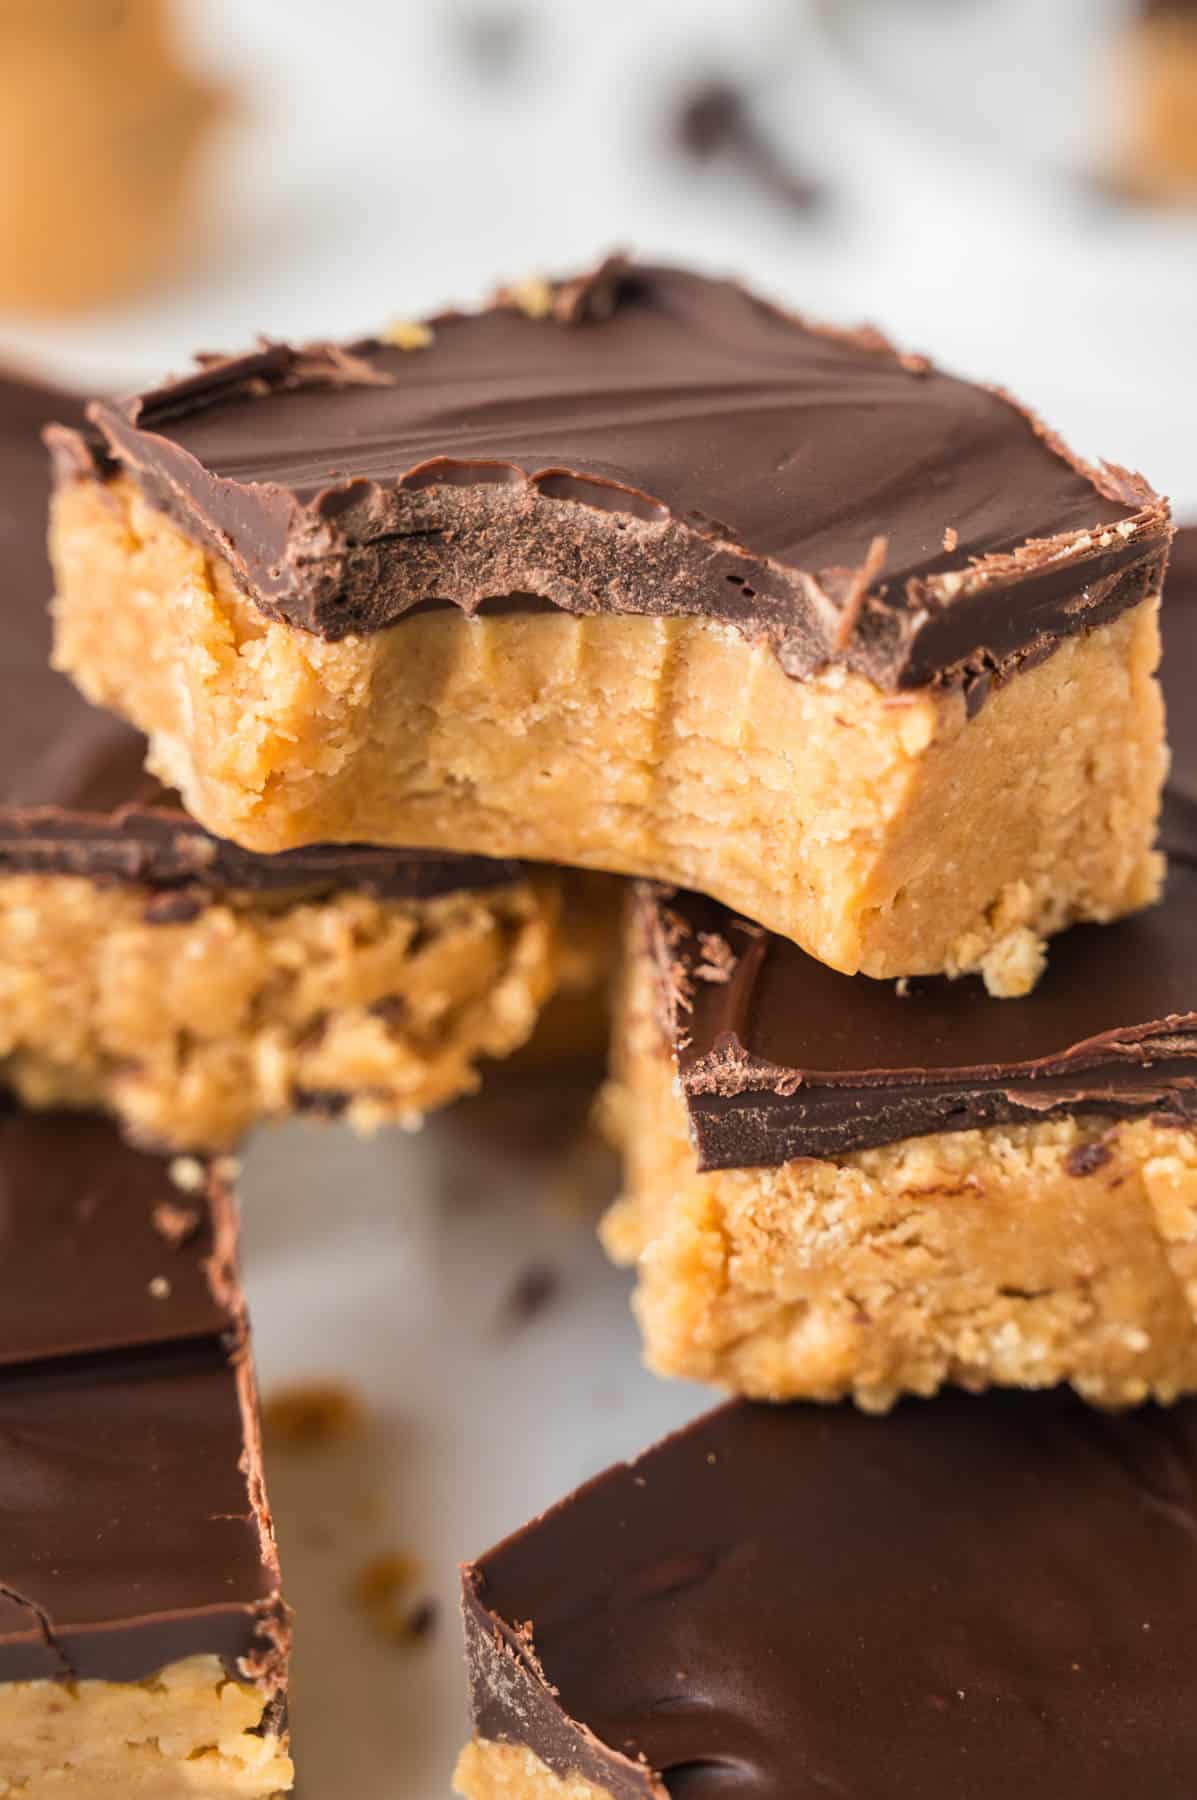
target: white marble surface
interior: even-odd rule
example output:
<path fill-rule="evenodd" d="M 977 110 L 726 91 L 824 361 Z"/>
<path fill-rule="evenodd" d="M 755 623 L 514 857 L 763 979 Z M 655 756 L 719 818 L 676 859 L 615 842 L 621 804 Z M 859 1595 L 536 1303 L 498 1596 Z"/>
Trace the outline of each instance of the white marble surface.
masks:
<path fill-rule="evenodd" d="M 211 258 L 172 288 L 120 313 L 58 326 L 0 319 L 0 350 L 94 384 L 134 384 L 184 364 L 193 348 L 238 348 L 254 333 L 315 335 L 364 330 L 380 319 L 482 294 L 497 276 L 568 267 L 616 244 L 744 274 L 793 305 L 844 321 L 866 318 L 967 372 L 1010 384 L 1089 452 L 1139 466 L 1197 517 L 1197 220 L 1115 211 L 1063 174 L 1087 135 L 1070 110 L 1083 82 L 1068 33 L 1107 21 L 1119 9 L 1091 0 L 910 0 L 908 29 L 894 36 L 895 0 L 655 0 L 525 0 L 532 30 L 505 79 L 472 73 L 459 51 L 462 14 L 513 10 L 512 0 L 193 0 L 192 27 L 206 54 L 242 85 L 246 117 L 219 159 L 226 203 Z M 495 1107 L 470 1105 L 444 1116 L 423 1135 L 355 1143 L 340 1131 L 298 1126 L 257 1140 L 247 1159 L 247 1264 L 264 1384 L 341 1375 L 369 1397 L 376 1428 L 354 1451 L 311 1461 L 277 1458 L 271 1475 L 291 1590 L 300 1611 L 294 1712 L 306 1800 L 442 1800 L 463 1724 L 453 1565 L 616 1456 L 633 1451 L 704 1403 L 701 1393 L 654 1383 L 639 1368 L 624 1278 L 606 1267 L 576 1201 L 580 1184 L 596 1199 L 611 1173 L 558 1151 L 516 1152 L 496 1134 Z M 686 80 L 714 71 L 761 80 L 761 109 L 804 162 L 824 173 L 834 201 L 809 221 L 777 210 L 725 168 L 692 169 L 664 148 L 669 110 Z M 441 1626 L 419 1650 L 374 1643 L 345 1597 L 354 1569 L 388 1545 L 420 1555 Z M 529 1265 L 553 1268 L 562 1283 L 554 1304 L 519 1332 L 499 1322 L 504 1298 Z"/>

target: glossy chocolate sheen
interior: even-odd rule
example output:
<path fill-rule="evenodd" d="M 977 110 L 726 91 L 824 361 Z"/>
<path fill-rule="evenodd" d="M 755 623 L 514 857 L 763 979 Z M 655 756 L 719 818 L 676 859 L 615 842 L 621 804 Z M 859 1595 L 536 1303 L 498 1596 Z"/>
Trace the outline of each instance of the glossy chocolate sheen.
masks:
<path fill-rule="evenodd" d="M 82 403 L 72 396 L 0 374 L 0 604 L 4 613 L 0 680 L 0 873 L 20 871 L 90 875 L 166 887 L 297 892 L 350 887 L 402 898 L 421 898 L 458 889 L 491 886 L 517 878 L 516 865 L 484 859 L 349 846 L 319 846 L 275 856 L 256 856 L 204 832 L 191 822 L 175 798 L 143 774 L 145 743 L 138 733 L 85 702 L 71 683 L 49 668 L 51 636 L 47 606 L 52 584 L 45 546 L 49 477 L 41 430 L 52 419 L 82 424 Z"/>
<path fill-rule="evenodd" d="M 1160 672 L 1167 712 L 1167 725 L 1172 761 L 1165 797 L 1162 827 L 1163 846 L 1170 855 L 1191 856 L 1197 843 L 1197 523 L 1178 529 L 1170 555 L 1162 612 L 1165 652 Z"/>
<path fill-rule="evenodd" d="M 1067 1393 L 993 1393 L 905 1401 L 882 1423 L 849 1407 L 731 1405 L 596 1480 L 465 1570 L 465 1605 L 475 1726 L 482 1739 L 528 1746 L 559 1775 L 575 1771 L 617 1800 L 926 1800 L 1129 1800 L 1178 1800 L 1197 1791 L 1197 1679 L 1191 1650 L 1197 1601 L 1197 1402 L 1115 1416 L 1098 1412 Z"/>
<path fill-rule="evenodd" d="M 1030 996 L 994 1001 L 975 979 L 918 978 L 899 984 L 845 977 L 704 897 L 641 885 L 636 905 L 639 943 L 656 964 L 662 1021 L 677 1064 L 700 1168 L 773 1166 L 800 1156 L 834 1156 L 930 1132 L 1041 1118 L 1052 1113 L 1155 1114 L 1197 1122 L 1197 734 L 1192 697 L 1197 688 L 1197 532 L 1181 531 L 1163 602 L 1165 694 L 1169 704 L 1174 758 L 1161 835 L 1171 863 L 1163 903 L 1117 924 L 1077 926 L 1053 939 L 1045 972 Z"/>
<path fill-rule="evenodd" d="M 1089 469 L 1005 395 L 951 378 L 870 334 L 820 330 L 759 300 L 734 283 L 612 259 L 590 275 L 532 291 L 547 316 L 535 317 L 504 297 L 484 312 L 435 317 L 425 347 L 268 345 L 240 359 L 206 359 L 199 372 L 127 403 L 92 407 L 106 450 L 59 438 L 61 479 L 113 457 L 185 531 L 223 557 L 266 614 L 332 639 L 389 626 L 414 607 L 438 601 L 472 612 L 494 597 L 531 593 L 568 611 L 707 616 L 772 644 L 785 670 L 798 677 L 841 661 L 887 688 L 950 678 L 969 685 L 1137 602 L 1156 584 L 1168 532 L 1167 510 L 1141 479 L 1116 468 Z"/>
<path fill-rule="evenodd" d="M 104 1351 L 219 1336 L 239 1330 L 242 1305 L 235 1274 L 236 1215 L 233 1200 L 220 1177 L 188 1157 L 182 1166 L 199 1172 L 199 1188 L 183 1190 L 170 1175 L 171 1159 L 130 1148 L 109 1121 L 88 1114 L 24 1113 L 12 1105 L 0 1107 L 0 1369 Z"/>
<path fill-rule="evenodd" d="M 287 1630 L 272 1542 L 256 1504 L 260 1481 L 247 1372 L 211 1341 L 146 1352 L 63 1360 L 3 1374 L 0 1391 L 0 1681 L 46 1678 L 137 1681 L 189 1655 L 217 1655 L 229 1671 L 277 1685 Z"/>

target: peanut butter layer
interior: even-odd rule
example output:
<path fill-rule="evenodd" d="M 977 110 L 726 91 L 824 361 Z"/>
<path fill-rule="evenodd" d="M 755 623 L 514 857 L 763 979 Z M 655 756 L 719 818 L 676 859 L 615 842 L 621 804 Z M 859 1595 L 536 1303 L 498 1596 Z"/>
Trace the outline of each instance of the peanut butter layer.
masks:
<path fill-rule="evenodd" d="M 528 883 L 407 902 L 348 891 L 288 902 L 234 892 L 175 919 L 151 888 L 63 875 L 0 875 L 0 1076 L 29 1106 L 100 1106 L 115 1113 L 138 1140 L 195 1149 L 231 1146 L 252 1124 L 306 1109 L 338 1113 L 361 1130 L 396 1121 L 408 1124 L 479 1084 L 479 1064 L 524 1044 L 555 981 L 557 900 L 553 885 Z"/>
<path fill-rule="evenodd" d="M 225 1800 L 274 1800 L 292 1788 L 293 1768 L 284 1741 L 265 1712 L 262 1695 L 250 1685 L 230 1679 L 217 1657 L 193 1656 L 159 1670 L 140 1682 L 12 1682 L 0 1686 L 0 1800 L 22 1800 L 41 1795 L 63 1800 Z"/>
<path fill-rule="evenodd" d="M 610 1114 L 625 1157 L 625 1193 L 604 1221 L 603 1239 L 614 1260 L 637 1268 L 636 1308 L 650 1366 L 662 1374 L 702 1380 L 754 1398 L 853 1398 L 866 1409 L 884 1410 L 903 1392 L 930 1394 L 943 1385 L 1044 1387 L 1067 1381 L 1090 1400 L 1112 1406 L 1197 1389 L 1197 1128 L 1151 1117 L 1124 1121 L 1097 1111 L 1020 1123 L 934 1132 L 853 1152 L 799 1157 L 767 1167 L 699 1169 L 667 1042 L 655 1017 L 653 971 L 642 965 L 627 1008 Z"/>
<path fill-rule="evenodd" d="M 260 852 L 331 840 L 468 849 L 660 877 L 700 888 L 798 943 L 835 969 L 881 976 L 980 970 L 995 994 L 1024 993 L 1041 970 L 1043 937 L 1078 919 L 1108 919 L 1149 903 L 1158 889 L 1159 862 L 1151 848 L 1163 762 L 1155 604 L 1149 599 L 1059 641 L 1051 655 L 995 682 L 978 711 L 958 684 L 889 691 L 840 664 L 795 680 L 770 646 L 711 616 L 575 615 L 553 607 L 470 617 L 455 606 L 423 611 L 388 630 L 331 640 L 268 618 L 239 588 L 228 565 L 193 542 L 127 479 L 81 478 L 61 486 L 55 505 L 57 660 L 96 702 L 119 709 L 150 736 L 152 766 L 210 829 Z"/>
<path fill-rule="evenodd" d="M 521 1745 L 479 1740 L 472 1741 L 463 1749 L 454 1773 L 454 1791 L 469 1800 L 613 1800 L 612 1789 L 597 1786 L 573 1771 L 563 1776 L 556 1774 L 531 1750 Z"/>

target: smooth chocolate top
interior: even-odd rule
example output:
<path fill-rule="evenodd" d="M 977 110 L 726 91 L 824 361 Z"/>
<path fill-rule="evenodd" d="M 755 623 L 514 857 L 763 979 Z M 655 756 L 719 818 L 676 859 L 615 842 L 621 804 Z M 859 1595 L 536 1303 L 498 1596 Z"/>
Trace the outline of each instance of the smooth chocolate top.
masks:
<path fill-rule="evenodd" d="M 1004 394 L 955 379 L 894 350 L 875 333 L 817 329 L 723 280 L 611 258 L 589 276 L 523 287 L 479 313 L 434 317 L 424 347 L 267 345 L 246 357 L 205 360 L 199 372 L 123 404 L 99 403 L 89 410 L 113 458 L 192 536 L 218 551 L 265 613 L 329 638 L 387 627 L 415 606 L 439 601 L 472 612 L 489 599 L 531 595 L 571 611 L 704 615 L 769 642 L 794 676 L 840 660 L 888 688 L 949 677 L 970 683 L 1136 602 L 1155 583 L 1168 531 L 1167 510 L 1141 479 L 1113 467 L 1088 468 Z M 77 474 L 86 446 L 61 444 L 63 479 Z"/>
<path fill-rule="evenodd" d="M 800 1156 L 830 1156 L 940 1130 L 1041 1118 L 1053 1112 L 1147 1113 L 1197 1121 L 1197 731 L 1191 698 L 1197 689 L 1197 532 L 1181 532 L 1163 607 L 1165 693 L 1169 700 L 1174 761 L 1161 834 L 1171 862 L 1163 903 L 1115 925 L 1077 926 L 1053 940 L 1046 970 L 1031 995 L 992 1001 L 976 979 L 915 978 L 900 984 L 845 977 L 707 898 L 642 885 L 637 902 L 638 942 L 656 965 L 662 1020 L 676 1061 L 701 1168 L 769 1166 Z"/>
<path fill-rule="evenodd" d="M 206 1169 L 198 1191 L 182 1189 L 170 1175 L 171 1159 L 132 1149 L 109 1121 L 90 1115 L 26 1113 L 7 1105 L 0 1108 L 0 1369 L 101 1351 L 219 1336 L 239 1329 L 242 1308 L 235 1278 L 235 1205 L 221 1178 Z M 203 1166 L 188 1158 L 184 1166 L 200 1170 Z"/>
<path fill-rule="evenodd" d="M 69 1359 L 3 1375 L 0 1387 L 0 1681 L 63 1678 L 136 1681 L 179 1659 L 196 1654 L 217 1655 L 229 1670 L 278 1685 L 287 1626 L 267 1518 L 259 1512 L 260 1470 L 253 1427 L 242 1414 L 247 1375 L 212 1341 L 135 1354 Z"/>
<path fill-rule="evenodd" d="M 1197 1403 L 1108 1416 L 1065 1393 L 993 1393 L 906 1401 L 882 1423 L 849 1407 L 731 1405 L 595 1481 L 465 1570 L 465 1604 L 475 1723 L 482 1738 L 529 1746 L 556 1772 L 576 1771 L 618 1800 L 948 1800 L 1064 1800 L 1189 1795 L 1197 1782 L 1197 1681 L 1191 1648 L 1197 1605 Z"/>
<path fill-rule="evenodd" d="M 49 667 L 51 635 L 47 606 L 52 584 L 45 546 L 49 475 L 40 433 L 50 419 L 82 424 L 82 402 L 62 393 L 0 373 L 0 599 L 4 627 L 0 635 L 0 873 L 26 870 L 94 875 L 168 887 L 281 891 L 352 887 L 412 898 L 513 880 L 519 871 L 510 863 L 431 852 L 382 850 L 363 846 L 323 846 L 271 856 L 252 855 L 199 829 L 185 814 L 176 798 L 143 774 L 144 738 L 111 716 L 87 705 L 70 682 Z"/>
<path fill-rule="evenodd" d="M 1172 761 L 1165 799 L 1162 833 L 1164 848 L 1171 854 L 1185 856 L 1187 847 L 1197 843 L 1197 597 L 1197 523 L 1178 529 L 1170 554 L 1163 609 L 1165 652 L 1160 671 L 1167 712 L 1167 725 Z"/>

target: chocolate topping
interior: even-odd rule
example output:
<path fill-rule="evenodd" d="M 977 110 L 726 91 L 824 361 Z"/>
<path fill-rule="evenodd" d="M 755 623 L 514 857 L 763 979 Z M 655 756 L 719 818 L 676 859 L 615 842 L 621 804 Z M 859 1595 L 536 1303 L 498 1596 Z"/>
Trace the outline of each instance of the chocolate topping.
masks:
<path fill-rule="evenodd" d="M 230 1671 L 280 1687 L 287 1633 L 271 1527 L 263 1496 L 256 1407 L 237 1266 L 234 1202 L 215 1172 L 186 1158 L 172 1176 L 172 1164 L 124 1145 L 113 1125 L 94 1117 L 24 1113 L 6 1107 L 0 1123 L 0 1679 L 140 1679 L 192 1653 L 216 1655 Z"/>
<path fill-rule="evenodd" d="M 618 1800 L 878 1800 L 1007 1800 L 1010 1794 L 1107 1800 L 1191 1793 L 1197 1768 L 1197 1726 L 1191 1644 L 1197 1601 L 1197 1402 L 1111 1417 L 1063 1393 L 994 1393 L 905 1402 L 882 1424 L 850 1408 L 726 1406 L 627 1465 L 612 1469 L 465 1570 L 465 1607 L 475 1725 L 482 1739 L 528 1746 L 559 1775 L 575 1771 Z"/>
<path fill-rule="evenodd" d="M 0 601 L 5 613 L 0 693 L 0 873 L 22 871 L 89 875 L 166 887 L 187 884 L 206 894 L 227 889 L 283 892 L 352 887 L 398 898 L 419 898 L 467 887 L 484 887 L 516 879 L 516 865 L 437 852 L 382 850 L 364 846 L 319 846 L 275 856 L 254 855 L 204 832 L 190 820 L 175 797 L 143 774 L 144 740 L 127 726 L 86 704 L 69 681 L 51 670 L 48 601 L 52 583 L 45 548 L 48 473 L 40 433 L 50 417 L 82 424 L 82 403 L 64 394 L 0 374 Z"/>
<path fill-rule="evenodd" d="M 1168 534 L 1167 510 L 1138 476 L 1085 466 L 1006 395 L 948 377 L 920 358 L 899 355 L 875 333 L 818 329 L 759 300 L 734 283 L 614 259 L 571 283 L 526 285 L 481 313 L 433 318 L 425 347 L 266 345 L 123 404 L 89 409 L 113 458 L 193 537 L 220 553 L 265 614 L 332 639 L 385 627 L 430 600 L 475 611 L 490 598 L 529 593 L 569 611 L 702 615 L 769 642 L 793 676 L 841 661 L 888 688 L 979 676 L 1134 604 L 1155 584 Z M 107 456 L 77 436 L 58 442 L 63 480 Z"/>
<path fill-rule="evenodd" d="M 1160 671 L 1167 712 L 1168 734 L 1173 759 L 1164 801 L 1161 837 L 1163 848 L 1172 856 L 1192 859 L 1197 840 L 1197 690 L 1197 525 L 1188 525 L 1178 530 L 1171 549 L 1162 613 L 1165 652 Z"/>
<path fill-rule="evenodd" d="M 639 943 L 657 964 L 662 1022 L 677 1065 L 700 1168 L 774 1166 L 795 1157 L 837 1155 L 926 1133 L 1086 1111 L 1119 1116 L 1149 1113 L 1197 1121 L 1197 732 L 1190 703 L 1197 672 L 1197 533 L 1181 533 L 1164 605 L 1164 687 L 1172 702 L 1174 768 L 1164 813 L 1163 840 L 1171 861 L 1163 903 L 1115 925 L 1080 925 L 1054 939 L 1046 971 L 1030 996 L 996 1002 L 984 996 L 977 979 L 916 978 L 895 985 L 842 976 L 707 898 L 641 885 L 637 902 Z"/>
<path fill-rule="evenodd" d="M 130 1148 L 110 1123 L 90 1115 L 28 1114 L 3 1105 L 0 1120 L 0 1368 L 108 1350 L 218 1336 L 237 1329 L 241 1304 L 234 1269 L 236 1223 L 232 1199 L 220 1178 L 205 1169 L 200 1193 L 183 1194 L 170 1176 L 170 1160 Z M 185 1200 L 193 1219 L 192 1227 L 175 1238 L 158 1223 L 161 1208 L 177 1210 Z"/>
<path fill-rule="evenodd" d="M 231 1673 L 257 1674 L 273 1685 L 286 1630 L 273 1547 L 254 1495 L 260 1480 L 255 1447 L 245 1441 L 240 1371 L 210 1342 L 142 1353 L 67 1360 L 4 1374 L 0 1392 L 0 1681 L 64 1678 L 137 1681 L 188 1655 L 216 1655 Z"/>

